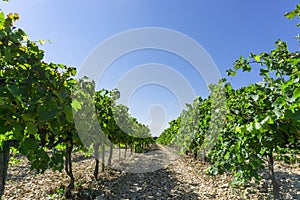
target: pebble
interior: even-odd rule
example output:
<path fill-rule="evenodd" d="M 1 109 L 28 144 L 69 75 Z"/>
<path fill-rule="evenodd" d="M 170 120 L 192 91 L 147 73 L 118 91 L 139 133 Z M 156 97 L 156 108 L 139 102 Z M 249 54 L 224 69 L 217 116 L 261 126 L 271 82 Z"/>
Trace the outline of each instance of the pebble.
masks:
<path fill-rule="evenodd" d="M 244 189 L 236 189 L 231 187 L 229 183 L 231 176 L 227 174 L 212 177 L 204 173 L 207 164 L 193 161 L 188 157 L 176 157 L 166 149 L 162 148 L 160 152 L 153 153 L 154 161 L 157 163 L 163 154 L 172 156 L 172 162 L 165 162 L 156 170 L 143 173 L 129 173 L 128 171 L 112 170 L 108 170 L 104 173 L 99 174 L 100 180 L 96 181 L 91 178 L 93 173 L 93 160 L 92 158 L 73 163 L 73 171 L 76 179 L 75 184 L 80 185 L 81 190 L 78 190 L 79 186 L 73 190 L 74 199 L 93 199 L 97 200 L 122 199 L 138 200 L 143 199 L 155 200 L 164 199 L 175 199 L 179 200 L 192 199 L 216 199 L 221 200 L 234 199 L 270 199 L 270 184 L 266 172 L 262 173 L 263 179 L 258 186 L 253 184 L 250 188 Z M 9 168 L 9 175 L 10 179 L 7 183 L 5 193 L 3 199 L 7 200 L 18 199 L 62 199 L 61 194 L 57 193 L 58 189 L 68 184 L 68 178 L 65 173 L 53 172 L 49 169 L 43 174 L 34 175 L 34 172 L 30 172 L 28 162 L 24 159 L 16 166 Z M 276 165 L 278 179 L 283 199 L 300 199 L 300 169 L 296 167 L 291 172 L 291 167 Z M 131 161 L 127 163 L 130 166 L 135 163 Z M 22 173 L 24 176 L 17 176 Z M 136 158 L 132 160 L 140 160 Z M 159 154 L 160 158 L 157 158 Z"/>

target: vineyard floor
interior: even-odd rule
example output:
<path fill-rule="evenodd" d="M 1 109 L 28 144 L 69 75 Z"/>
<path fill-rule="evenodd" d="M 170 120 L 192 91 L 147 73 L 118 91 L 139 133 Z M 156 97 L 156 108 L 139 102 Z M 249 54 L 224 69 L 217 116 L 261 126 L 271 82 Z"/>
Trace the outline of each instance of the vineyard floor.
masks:
<path fill-rule="evenodd" d="M 124 160 L 124 149 L 120 151 L 121 158 L 119 163 L 119 150 L 114 150 L 113 169 L 106 169 L 105 172 L 99 173 L 99 180 L 97 181 L 92 178 L 94 163 L 93 157 L 85 157 L 81 154 L 76 153 L 73 157 L 73 171 L 75 178 L 75 187 L 73 190 L 73 199 L 117 199 L 178 199 L 178 200 L 191 199 L 271 199 L 271 187 L 270 183 L 266 178 L 266 171 L 262 171 L 263 178 L 259 185 L 249 185 L 248 187 L 239 189 L 230 187 L 229 182 L 232 176 L 225 174 L 220 176 L 212 177 L 206 174 L 205 171 L 208 165 L 205 163 L 193 161 L 190 157 L 184 156 L 176 156 L 170 149 L 160 146 L 158 146 L 145 154 L 135 154 L 131 155 L 127 152 L 127 158 Z M 24 158 L 20 158 L 20 163 L 10 165 L 8 176 L 8 180 L 3 200 L 4 199 L 14 200 L 19 199 L 25 200 L 34 199 L 62 199 L 64 188 L 68 183 L 68 178 L 64 172 L 61 173 L 48 170 L 43 174 L 35 174 L 31 172 L 28 161 Z M 291 166 L 279 163 L 276 163 L 276 176 L 280 185 L 282 199 L 300 199 L 300 168 L 299 164 Z"/>

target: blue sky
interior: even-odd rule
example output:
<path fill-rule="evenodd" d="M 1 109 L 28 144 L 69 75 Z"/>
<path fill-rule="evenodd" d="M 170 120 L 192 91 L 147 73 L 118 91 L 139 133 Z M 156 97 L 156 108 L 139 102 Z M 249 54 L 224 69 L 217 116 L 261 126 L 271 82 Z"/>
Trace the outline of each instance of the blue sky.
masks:
<path fill-rule="evenodd" d="M 294 0 L 284 1 L 265 0 L 261 1 L 257 0 L 247 1 L 233 0 L 229 1 L 203 0 L 191 0 L 187 1 L 179 0 L 99 0 L 82 1 L 34 0 L 28 1 L 11 0 L 8 4 L 1 1 L 1 8 L 5 13 L 16 12 L 20 14 L 20 21 L 16 23 L 16 27 L 22 27 L 32 40 L 44 39 L 52 42 L 41 47 L 46 51 L 45 60 L 57 63 L 61 63 L 79 68 L 92 50 L 103 41 L 112 36 L 121 32 L 136 28 L 151 27 L 157 27 L 166 28 L 177 31 L 193 39 L 203 47 L 214 61 L 222 76 L 226 77 L 226 71 L 240 55 L 247 56 L 251 52 L 257 53 L 272 50 L 277 39 L 287 41 L 291 50 L 300 50 L 294 37 L 299 33 L 295 21 L 286 19 L 284 13 L 293 9 L 299 1 Z M 103 81 L 97 88 L 104 87 L 111 90 L 121 77 L 134 67 L 148 63 L 159 63 L 173 68 L 189 81 L 195 91 L 196 95 L 207 96 L 208 92 L 206 85 L 202 78 L 197 75 L 189 62 L 171 53 L 153 49 L 144 49 L 124 55 L 114 62 L 104 76 Z M 156 130 L 164 128 L 166 124 L 161 125 L 161 116 L 165 116 L 165 123 L 179 115 L 181 109 L 175 95 L 166 88 L 153 84 L 138 89 L 132 96 L 128 105 L 131 113 L 141 121 L 148 124 Z M 256 72 L 249 74 L 240 74 L 231 81 L 235 88 L 260 80 Z M 151 107 L 155 108 L 151 112 Z"/>

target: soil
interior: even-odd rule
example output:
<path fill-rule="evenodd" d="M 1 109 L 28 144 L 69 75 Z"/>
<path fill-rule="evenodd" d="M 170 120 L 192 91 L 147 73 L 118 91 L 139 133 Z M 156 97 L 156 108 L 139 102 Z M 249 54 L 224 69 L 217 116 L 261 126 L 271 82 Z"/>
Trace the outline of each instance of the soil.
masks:
<path fill-rule="evenodd" d="M 146 153 L 140 154 L 131 154 L 127 152 L 126 159 L 124 149 L 120 150 L 120 159 L 119 156 L 119 150 L 114 150 L 113 162 L 112 166 L 104 171 L 99 173 L 99 180 L 94 180 L 93 175 L 95 161 L 93 157 L 86 157 L 82 154 L 78 153 L 74 153 L 73 158 L 73 171 L 75 178 L 75 187 L 72 191 L 72 199 L 94 200 L 110 199 L 114 200 L 127 199 L 133 200 L 138 199 L 176 199 L 180 200 L 189 199 L 216 199 L 220 200 L 250 199 L 273 199 L 271 193 L 271 184 L 268 178 L 266 169 L 261 172 L 262 178 L 259 184 L 250 184 L 242 188 L 234 188 L 229 184 L 232 177 L 229 173 L 213 177 L 205 173 L 209 163 L 194 160 L 188 156 L 179 156 L 170 149 L 162 146 L 157 146 Z M 3 199 L 15 200 L 48 199 L 63 199 L 64 189 L 68 184 L 69 179 L 65 172 L 61 172 L 48 170 L 43 174 L 35 174 L 35 172 L 30 170 L 30 165 L 28 161 L 25 157 L 21 157 L 19 163 L 10 165 L 8 173 L 8 178 Z M 275 169 L 276 177 L 280 186 L 281 199 L 300 199 L 300 164 L 287 165 L 276 161 Z"/>

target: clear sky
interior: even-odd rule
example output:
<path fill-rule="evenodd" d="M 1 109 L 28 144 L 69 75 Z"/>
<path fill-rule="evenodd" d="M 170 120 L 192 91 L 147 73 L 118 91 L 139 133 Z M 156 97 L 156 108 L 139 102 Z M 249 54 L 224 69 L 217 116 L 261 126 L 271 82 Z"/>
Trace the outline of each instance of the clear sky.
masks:
<path fill-rule="evenodd" d="M 121 32 L 136 28 L 151 27 L 166 28 L 177 31 L 190 37 L 202 46 L 214 61 L 222 76 L 226 77 L 226 71 L 240 55 L 247 56 L 251 52 L 258 53 L 264 51 L 268 52 L 274 48 L 274 42 L 279 38 L 288 42 L 290 50 L 300 50 L 294 37 L 299 33 L 295 20 L 289 20 L 284 17 L 284 13 L 293 9 L 299 1 L 295 0 L 253 0 L 249 1 L 233 0 L 228 1 L 204 0 L 93 0 L 86 1 L 68 0 L 61 1 L 57 0 L 10 0 L 9 4 L 1 1 L 1 8 L 5 13 L 16 12 L 20 14 L 20 21 L 16 23 L 17 27 L 23 28 L 31 40 L 43 39 L 52 41 L 40 47 L 46 51 L 45 60 L 77 67 L 79 69 L 91 51 L 98 45 L 110 37 Z M 138 66 L 151 63 L 161 64 L 174 69 L 190 83 L 196 94 L 204 97 L 208 95 L 208 91 L 205 81 L 197 75 L 189 62 L 171 53 L 155 49 L 146 49 L 131 52 L 114 61 L 103 76 L 103 82 L 96 87 L 113 89 L 126 73 Z M 158 134 L 165 126 L 168 121 L 178 116 L 181 108 L 174 92 L 170 91 L 168 87 L 157 84 L 149 84 L 139 88 L 133 92 L 128 104 L 131 114 L 150 126 L 154 134 Z M 255 72 L 250 74 L 240 74 L 231 80 L 234 87 L 238 87 L 261 80 Z"/>

